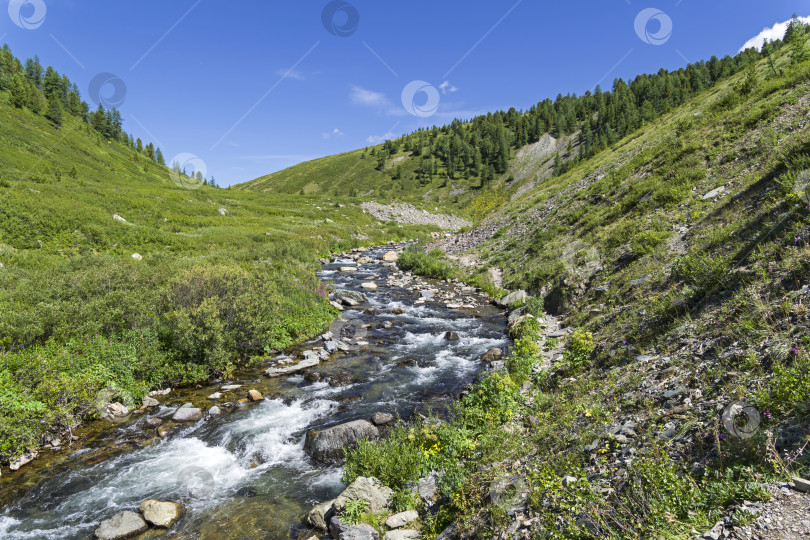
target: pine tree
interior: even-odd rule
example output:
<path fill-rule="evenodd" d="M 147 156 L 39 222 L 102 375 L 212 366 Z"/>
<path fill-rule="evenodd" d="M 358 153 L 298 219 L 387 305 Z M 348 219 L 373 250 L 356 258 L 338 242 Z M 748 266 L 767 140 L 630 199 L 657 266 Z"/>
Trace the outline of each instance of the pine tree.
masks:
<path fill-rule="evenodd" d="M 142 140 L 139 137 L 136 142 L 136 151 L 139 153 L 143 153 L 144 149 Z"/>
<path fill-rule="evenodd" d="M 162 152 L 160 148 L 157 148 L 155 154 L 155 162 L 159 164 L 160 165 L 165 166 L 165 160 Z"/>
<path fill-rule="evenodd" d="M 26 106 L 28 99 L 28 94 L 24 78 L 18 74 L 12 77 L 9 95 L 9 99 L 12 106 L 20 109 Z"/>
<path fill-rule="evenodd" d="M 810 51 L 808 51 L 807 42 L 806 27 L 801 21 L 795 13 L 789 26 L 785 36 L 785 41 L 790 44 L 791 50 L 791 59 L 794 64 L 802 63 L 810 59 Z"/>
<path fill-rule="evenodd" d="M 154 144 L 150 142 L 144 149 L 145 154 L 149 159 L 154 161 L 155 157 L 155 151 Z"/>
<path fill-rule="evenodd" d="M 61 101 L 55 96 L 48 100 L 48 109 L 45 115 L 47 119 L 51 121 L 57 128 L 61 126 L 63 121 L 63 109 Z"/>

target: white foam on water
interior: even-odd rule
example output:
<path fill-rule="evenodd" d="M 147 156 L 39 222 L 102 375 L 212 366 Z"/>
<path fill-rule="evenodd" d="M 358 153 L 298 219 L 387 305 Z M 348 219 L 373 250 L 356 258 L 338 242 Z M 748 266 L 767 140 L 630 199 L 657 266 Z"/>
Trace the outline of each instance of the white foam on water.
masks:
<path fill-rule="evenodd" d="M 294 433 L 298 433 L 312 422 L 327 415 L 335 410 L 339 404 L 331 401 L 318 400 L 307 403 L 299 400 L 286 406 L 282 400 L 266 400 L 247 417 L 231 424 L 228 428 L 235 437 L 246 441 L 243 455 L 240 461 L 246 466 L 250 466 L 254 459 L 258 457 L 261 461 L 260 468 L 264 469 L 279 465 L 295 467 L 305 462 L 307 458 L 303 450 L 303 436 L 294 437 Z"/>

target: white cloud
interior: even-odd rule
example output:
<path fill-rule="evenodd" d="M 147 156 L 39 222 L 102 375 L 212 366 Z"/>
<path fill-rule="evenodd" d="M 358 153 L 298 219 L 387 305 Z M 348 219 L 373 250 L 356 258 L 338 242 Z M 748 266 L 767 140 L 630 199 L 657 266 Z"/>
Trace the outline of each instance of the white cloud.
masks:
<path fill-rule="evenodd" d="M 366 140 L 369 144 L 378 144 L 387 140 L 392 140 L 396 138 L 396 135 L 390 131 L 385 134 L 380 136 L 376 135 L 369 136 Z"/>
<path fill-rule="evenodd" d="M 759 49 L 760 51 L 766 40 L 771 41 L 783 38 L 790 22 L 790 20 L 778 23 L 769 28 L 765 28 L 757 35 L 746 42 L 740 49 L 741 52 L 752 47 Z M 810 17 L 799 17 L 800 20 L 806 24 L 810 24 Z"/>
<path fill-rule="evenodd" d="M 299 80 L 304 80 L 304 74 L 300 71 L 289 69 L 280 69 L 276 71 L 276 75 L 283 78 Z"/>
<path fill-rule="evenodd" d="M 444 95 L 454 93 L 458 91 L 458 88 L 453 85 L 448 81 L 444 81 L 439 87 Z"/>
<path fill-rule="evenodd" d="M 355 85 L 351 85 L 350 99 L 357 104 L 374 107 L 384 107 L 389 105 L 390 103 L 388 99 L 384 93 L 377 92 L 365 89 Z"/>
<path fill-rule="evenodd" d="M 335 138 L 339 138 L 344 136 L 344 133 L 337 128 L 333 128 L 335 129 L 330 133 L 322 133 L 322 137 L 325 139 L 329 139 L 333 137 Z"/>

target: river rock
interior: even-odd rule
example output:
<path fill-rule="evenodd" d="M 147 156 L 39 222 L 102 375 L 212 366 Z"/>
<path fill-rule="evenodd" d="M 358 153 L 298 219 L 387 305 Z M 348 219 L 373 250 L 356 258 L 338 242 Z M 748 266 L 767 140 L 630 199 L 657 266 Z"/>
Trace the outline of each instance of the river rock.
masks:
<path fill-rule="evenodd" d="M 348 305 L 345 300 L 350 300 L 356 303 L 351 305 L 357 305 L 360 303 L 367 302 L 367 296 L 361 292 L 344 289 L 339 289 L 334 292 L 332 296 L 334 301 Z"/>
<path fill-rule="evenodd" d="M 158 417 L 152 417 L 147 419 L 146 420 L 146 424 L 152 427 L 157 427 L 163 424 L 163 419 L 162 419 Z"/>
<path fill-rule="evenodd" d="M 358 264 L 368 264 L 372 262 L 372 260 L 370 257 L 366 256 L 362 256 L 357 259 Z"/>
<path fill-rule="evenodd" d="M 215 392 L 207 397 L 207 399 L 214 400 L 218 400 L 222 398 L 223 396 L 224 395 L 220 392 Z"/>
<path fill-rule="evenodd" d="M 254 389 L 252 389 L 248 392 L 248 396 L 251 401 L 255 402 L 259 402 L 264 400 L 264 398 L 262 394 L 258 391 Z"/>
<path fill-rule="evenodd" d="M 373 282 L 362 282 L 361 287 L 365 289 L 372 290 L 376 289 L 379 287 Z"/>
<path fill-rule="evenodd" d="M 130 538 L 146 531 L 148 528 L 146 521 L 137 513 L 130 511 L 123 511 L 101 522 L 99 526 L 94 533 L 95 538 L 99 540 L 117 540 Z"/>
<path fill-rule="evenodd" d="M 331 354 L 336 353 L 338 349 L 337 342 L 331 340 L 329 341 L 324 342 L 324 348 L 327 353 Z"/>
<path fill-rule="evenodd" d="M 294 365 L 290 366 L 274 368 L 268 368 L 265 372 L 265 376 L 270 377 L 275 377 L 287 375 L 309 368 L 317 366 L 320 362 L 320 358 L 316 356 L 306 359 Z"/>
<path fill-rule="evenodd" d="M 164 502 L 151 499 L 142 502 L 139 507 L 144 519 L 152 526 L 166 528 L 170 527 L 185 513 L 185 508 L 182 504 L 171 502 Z"/>
<path fill-rule="evenodd" d="M 339 272 L 348 273 L 356 272 L 358 271 L 358 267 L 348 266 L 343 266 L 339 268 Z"/>
<path fill-rule="evenodd" d="M 219 416 L 222 414 L 222 410 L 217 406 L 216 405 L 211 407 L 208 411 L 209 416 L 214 417 Z"/>
<path fill-rule="evenodd" d="M 417 540 L 421 538 L 421 537 L 418 531 L 409 529 L 401 529 L 389 531 L 384 535 L 383 540 Z"/>
<path fill-rule="evenodd" d="M 332 516 L 329 521 L 328 526 L 328 530 L 332 538 L 336 539 L 340 538 L 342 533 L 349 529 L 349 525 L 343 524 L 338 516 Z"/>
<path fill-rule="evenodd" d="M 418 512 L 412 510 L 401 512 L 402 513 L 395 514 L 387 518 L 386 522 L 386 526 L 392 529 L 398 529 L 416 520 L 419 516 Z"/>
<path fill-rule="evenodd" d="M 383 262 L 397 262 L 398 260 L 398 254 L 394 251 L 389 251 L 384 254 L 382 258 Z"/>
<path fill-rule="evenodd" d="M 384 426 L 393 424 L 395 421 L 395 417 L 393 414 L 382 412 L 377 412 L 372 415 L 371 421 L 378 426 Z"/>
<path fill-rule="evenodd" d="M 33 461 L 38 456 L 38 452 L 34 450 L 27 450 L 15 460 L 11 462 L 9 466 L 10 470 L 15 471 L 19 470 L 23 466 Z"/>
<path fill-rule="evenodd" d="M 349 527 L 338 536 L 339 540 L 379 540 L 380 538 L 379 533 L 370 525 L 363 523 Z"/>
<path fill-rule="evenodd" d="M 373 477 L 358 477 L 355 481 L 346 488 L 334 501 L 334 509 L 339 514 L 343 513 L 348 502 L 354 500 L 364 500 L 369 502 L 367 512 L 376 514 L 388 508 L 393 498 L 393 490 L 384 485 L 377 479 Z"/>
<path fill-rule="evenodd" d="M 528 293 L 524 290 L 520 290 L 511 293 L 500 299 L 495 302 L 502 307 L 510 307 L 515 304 L 522 301 L 526 301 L 528 298 Z"/>
<path fill-rule="evenodd" d="M 460 339 L 458 334 L 453 331 L 449 331 L 445 333 L 445 339 L 448 341 L 457 341 Z"/>
<path fill-rule="evenodd" d="M 499 348 L 492 348 L 485 353 L 482 357 L 482 361 L 491 362 L 499 360 L 504 356 L 503 350 Z"/>
<path fill-rule="evenodd" d="M 147 396 L 154 397 L 159 397 L 168 395 L 171 392 L 171 388 L 167 388 L 165 389 L 150 391 Z"/>
<path fill-rule="evenodd" d="M 243 386 L 242 385 L 236 384 L 231 384 L 229 385 L 225 385 L 221 387 L 222 390 L 228 392 L 226 391 L 231 391 L 239 389 Z"/>
<path fill-rule="evenodd" d="M 151 397 L 147 396 L 145 397 L 144 397 L 142 402 L 143 406 L 148 407 L 156 407 L 160 405 L 159 401 Z"/>
<path fill-rule="evenodd" d="M 305 521 L 308 525 L 324 531 L 328 529 L 328 523 L 334 513 L 333 508 L 334 499 L 320 504 L 314 507 L 307 515 Z"/>
<path fill-rule="evenodd" d="M 333 300 L 332 300 L 329 302 L 331 306 L 340 311 L 343 311 L 344 309 L 342 305 L 337 302 Z"/>
<path fill-rule="evenodd" d="M 307 431 L 304 450 L 314 458 L 321 461 L 330 461 L 341 460 L 344 456 L 344 448 L 355 444 L 359 438 L 370 438 L 375 439 L 379 437 L 379 431 L 375 426 L 366 420 L 357 420 L 345 423 L 322 430 Z"/>
<path fill-rule="evenodd" d="M 172 417 L 172 420 L 179 422 L 195 422 L 202 419 L 202 413 L 201 409 L 192 407 L 184 407 L 179 408 Z"/>

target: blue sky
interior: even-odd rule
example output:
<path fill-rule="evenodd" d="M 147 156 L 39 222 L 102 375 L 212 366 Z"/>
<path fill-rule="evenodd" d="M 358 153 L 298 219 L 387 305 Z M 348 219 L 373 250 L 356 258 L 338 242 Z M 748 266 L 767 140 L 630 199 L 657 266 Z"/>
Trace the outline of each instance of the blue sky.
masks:
<path fill-rule="evenodd" d="M 114 2 L 62 0 L 10 0 L 8 18 L 0 11 L 0 38 L 21 58 L 38 54 L 44 65 L 52 65 L 77 83 L 85 99 L 92 104 L 91 81 L 109 81 L 101 87 L 102 99 L 124 98 L 120 106 L 127 132 L 159 144 L 167 158 L 183 153 L 198 155 L 221 186 L 241 182 L 316 157 L 350 150 L 417 129 L 512 106 L 523 109 L 560 93 L 583 93 L 599 84 L 608 89 L 615 77 L 627 78 L 664 67 L 671 70 L 713 55 L 735 54 L 747 40 L 795 13 L 810 15 L 810 1 L 597 0 L 586 2 L 412 0 L 408 2 L 299 0 L 282 2 L 266 0 L 118 0 Z M 403 99 L 403 91 L 413 81 L 423 81 L 413 99 Z"/>

